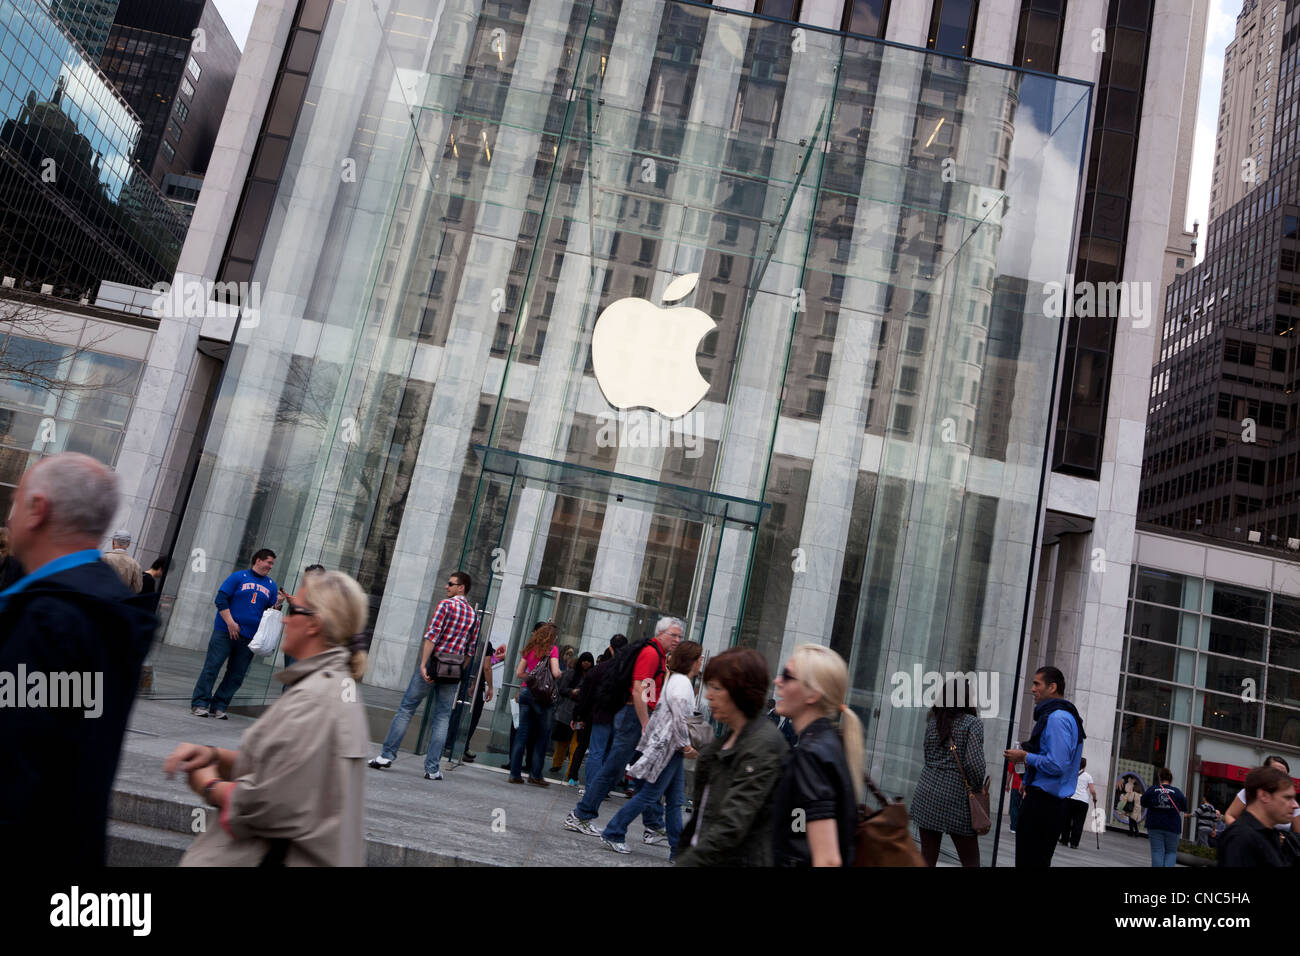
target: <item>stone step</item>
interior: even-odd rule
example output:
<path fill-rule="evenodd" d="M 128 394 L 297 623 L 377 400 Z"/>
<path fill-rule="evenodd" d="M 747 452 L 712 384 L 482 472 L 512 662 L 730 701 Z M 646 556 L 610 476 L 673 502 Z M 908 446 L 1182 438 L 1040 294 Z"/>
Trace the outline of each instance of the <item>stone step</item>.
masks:
<path fill-rule="evenodd" d="M 178 864 L 183 854 L 192 842 L 194 834 L 182 834 L 169 830 L 129 823 L 109 819 L 107 833 L 107 865 L 111 867 L 173 867 Z"/>

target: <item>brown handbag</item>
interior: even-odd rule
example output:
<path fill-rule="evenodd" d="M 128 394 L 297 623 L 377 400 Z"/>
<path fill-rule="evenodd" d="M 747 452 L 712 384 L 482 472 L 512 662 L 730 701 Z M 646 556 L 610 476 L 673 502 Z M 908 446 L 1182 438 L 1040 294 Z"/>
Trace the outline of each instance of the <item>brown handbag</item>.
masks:
<path fill-rule="evenodd" d="M 985 835 L 991 830 L 990 793 L 990 778 L 986 776 L 981 792 L 972 790 L 956 751 L 955 745 L 950 737 L 949 745 L 967 790 L 971 824 L 975 835 Z"/>
<path fill-rule="evenodd" d="M 904 802 L 901 797 L 891 802 L 876 786 L 870 777 L 866 775 L 865 780 L 868 792 L 883 805 L 880 809 L 873 809 L 865 802 L 858 806 L 858 820 L 855 833 L 855 867 L 923 867 L 925 863 L 909 831 L 909 816 Z"/>

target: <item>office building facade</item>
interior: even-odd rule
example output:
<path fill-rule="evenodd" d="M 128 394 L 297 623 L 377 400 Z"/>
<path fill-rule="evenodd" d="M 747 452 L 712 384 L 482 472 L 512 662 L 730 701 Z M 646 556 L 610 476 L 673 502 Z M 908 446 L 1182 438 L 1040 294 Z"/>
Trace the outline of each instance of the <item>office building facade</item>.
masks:
<path fill-rule="evenodd" d="M 1234 37 L 1226 47 L 1216 137 L 1209 215 L 1212 222 L 1224 211 L 1231 208 L 1259 183 L 1268 178 L 1272 167 L 1272 145 L 1275 115 L 1281 91 L 1278 85 L 1278 75 L 1282 54 L 1286 0 L 1245 0 L 1237 16 Z"/>
<path fill-rule="evenodd" d="M 103 69 L 141 118 L 143 128 L 135 159 L 161 188 L 169 176 L 201 177 L 205 173 L 240 58 L 240 51 L 212 0 L 121 0 L 100 62 Z"/>
<path fill-rule="evenodd" d="M 813 3 L 774 12 L 647 0 L 635 3 L 390 4 L 262 3 L 244 58 L 257 103 L 233 102 L 216 151 L 231 175 L 201 195 L 177 280 L 250 284 L 201 464 L 180 527 L 164 653 L 193 654 L 208 637 L 215 586 L 262 545 L 277 550 L 286 587 L 313 561 L 354 573 L 372 599 L 370 686 L 404 687 L 441 578 L 459 566 L 473 573 L 494 641 L 516 648 L 535 620 L 555 618 L 567 642 L 598 650 L 613 632 L 640 633 L 660 612 L 680 615 L 711 654 L 738 643 L 759 648 L 774 666 L 803 641 L 829 644 L 848 659 L 874 774 L 902 793 L 917 779 L 925 706 L 896 699 L 914 672 L 982 672 L 996 687 L 984 710 L 991 769 L 1023 712 L 1024 661 L 1059 652 L 1102 726 L 1090 727 L 1089 760 L 1109 764 L 1142 433 L 1153 331 L 1122 326 L 1087 344 L 1116 384 L 1095 400 L 1096 475 L 1053 471 L 1057 410 L 1071 333 L 1046 304 L 1084 249 L 1120 277 L 1160 278 L 1168 242 L 1173 153 L 1186 103 L 1150 77 L 1188 70 L 1201 4 L 1117 3 Z M 156 534 L 160 465 L 142 452 L 127 523 Z M 1094 539 L 1110 548 L 1114 594 L 1086 581 Z M 1101 78 L 1115 105 L 1095 130 L 1093 87 Z M 1062 613 L 1064 580 L 1078 583 L 1078 614 Z M 254 667 L 245 699 L 262 700 L 267 674 Z M 1127 254 L 1115 259 L 1114 216 L 1121 215 Z M 142 444 L 163 413 L 128 429 Z M 190 321 L 186 348 L 214 323 Z"/>
<path fill-rule="evenodd" d="M 1300 399 L 1296 327 L 1300 322 L 1300 276 L 1296 275 L 1300 246 L 1300 164 L 1295 161 L 1300 100 L 1297 58 L 1300 54 L 1300 5 L 1291 4 L 1280 22 L 1277 120 L 1274 130 L 1272 175 L 1211 223 L 1206 260 L 1171 284 L 1158 363 L 1153 381 L 1140 513 L 1142 520 L 1164 528 L 1295 553 L 1300 549 L 1300 505 L 1297 501 L 1297 462 L 1300 458 Z"/>
<path fill-rule="evenodd" d="M 123 99 L 62 26 L 38 0 L 14 0 L 0 8 L 0 117 L 0 273 L 13 288 L 94 302 L 101 280 L 144 286 L 169 279 L 174 272 L 184 235 L 184 223 L 132 160 L 141 124 Z"/>
<path fill-rule="evenodd" d="M 87 57 L 92 61 L 97 60 L 102 53 L 120 0 L 49 0 L 45 5 L 53 16 L 60 21 L 80 46 Z"/>

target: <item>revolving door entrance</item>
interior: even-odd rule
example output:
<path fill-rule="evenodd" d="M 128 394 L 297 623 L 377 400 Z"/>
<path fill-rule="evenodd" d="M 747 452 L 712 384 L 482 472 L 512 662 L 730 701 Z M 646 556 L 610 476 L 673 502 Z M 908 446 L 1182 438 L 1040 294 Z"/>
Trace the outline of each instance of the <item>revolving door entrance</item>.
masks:
<path fill-rule="evenodd" d="M 491 670 L 492 703 L 465 693 L 457 710 L 466 713 L 449 736 L 450 754 L 457 759 L 468 749 L 498 767 L 508 763 L 511 732 L 518 720 L 514 702 L 522 682 L 516 673 L 523 648 L 537 623 L 554 622 L 560 648 L 571 647 L 576 660 L 585 652 L 598 658 L 616 633 L 634 641 L 651 635 L 660 616 L 682 618 L 687 637 L 715 650 L 731 644 L 757 524 L 765 507 L 761 503 L 476 445 L 483 467 L 474 513 L 470 518 L 461 566 L 488 585 L 484 605 L 490 628 L 483 635 L 497 653 Z M 472 720 L 474 705 L 482 710 L 479 720 Z"/>

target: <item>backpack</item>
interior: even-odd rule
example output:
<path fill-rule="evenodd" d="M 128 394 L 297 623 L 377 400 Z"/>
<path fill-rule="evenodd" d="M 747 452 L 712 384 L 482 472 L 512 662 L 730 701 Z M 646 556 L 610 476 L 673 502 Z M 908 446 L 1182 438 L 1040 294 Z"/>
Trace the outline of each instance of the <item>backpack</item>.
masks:
<path fill-rule="evenodd" d="M 595 689 L 595 697 L 594 710 L 599 710 L 609 713 L 616 712 L 625 705 L 631 693 L 635 663 L 641 652 L 647 646 L 654 647 L 659 657 L 659 664 L 654 675 L 656 679 L 666 672 L 666 658 L 658 644 L 649 639 L 645 639 L 634 644 L 627 645 L 616 654 L 601 682 Z"/>
<path fill-rule="evenodd" d="M 549 651 L 542 656 L 534 667 L 525 678 L 524 685 L 539 702 L 545 706 L 549 706 L 555 703 L 558 695 L 558 688 L 556 680 L 551 671 L 550 663 L 552 659 Z"/>

